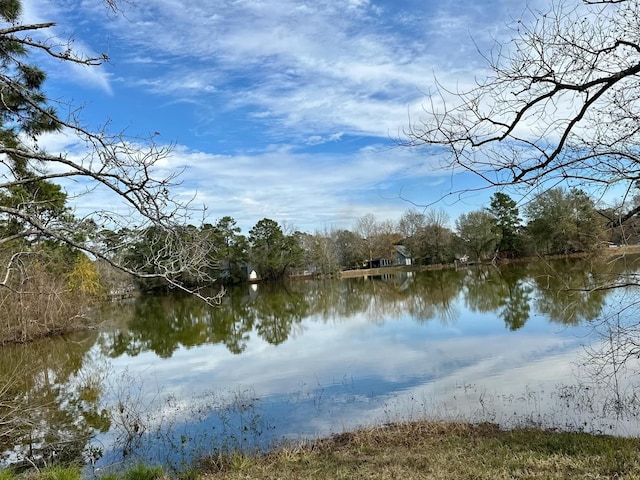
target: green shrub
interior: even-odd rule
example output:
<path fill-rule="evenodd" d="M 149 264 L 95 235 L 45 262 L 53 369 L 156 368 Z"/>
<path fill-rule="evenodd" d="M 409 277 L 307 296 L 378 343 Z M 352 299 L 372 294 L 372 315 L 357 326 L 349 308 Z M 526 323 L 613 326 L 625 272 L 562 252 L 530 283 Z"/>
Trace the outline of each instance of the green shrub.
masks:
<path fill-rule="evenodd" d="M 70 466 L 66 467 L 58 466 L 51 466 L 44 469 L 40 471 L 41 472 L 34 477 L 38 480 L 81 480 L 81 470 L 79 466 Z"/>
<path fill-rule="evenodd" d="M 156 480 L 160 479 L 164 477 L 164 472 L 161 466 L 155 466 L 137 465 L 125 471 L 122 476 L 122 480 Z"/>

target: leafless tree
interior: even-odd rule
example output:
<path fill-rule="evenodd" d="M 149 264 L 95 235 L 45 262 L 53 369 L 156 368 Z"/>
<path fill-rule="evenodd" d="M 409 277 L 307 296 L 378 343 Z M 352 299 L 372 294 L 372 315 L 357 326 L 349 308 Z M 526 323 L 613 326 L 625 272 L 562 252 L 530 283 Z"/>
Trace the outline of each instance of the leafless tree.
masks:
<path fill-rule="evenodd" d="M 529 11 L 532 21 L 516 20 L 512 23 L 513 41 L 497 45 L 486 56 L 489 74 L 466 91 L 450 90 L 440 84 L 430 95 L 424 107 L 424 116 L 412 123 L 408 132 L 408 144 L 445 147 L 449 154 L 445 166 L 463 169 L 477 174 L 491 186 L 519 186 L 529 190 L 565 183 L 600 192 L 615 191 L 631 198 L 637 191 L 640 178 L 640 129 L 637 122 L 640 111 L 640 3 L 636 0 L 609 0 L 597 1 L 557 0 L 545 11 Z M 611 226 L 618 225 L 640 212 L 640 206 L 610 220 Z"/>
<path fill-rule="evenodd" d="M 377 221 L 372 213 L 367 213 L 356 221 L 355 232 L 363 239 L 363 243 L 366 249 L 370 266 L 373 260 L 380 258 L 388 258 L 393 248 L 394 243 L 401 239 L 401 235 L 397 233 L 398 230 L 394 222 L 390 220 Z"/>
<path fill-rule="evenodd" d="M 162 173 L 160 165 L 173 154 L 171 146 L 158 146 L 152 138 L 129 137 L 121 133 L 110 133 L 108 124 L 96 132 L 83 127 L 80 111 L 46 98 L 39 86 L 45 75 L 38 68 L 27 65 L 29 54 L 43 53 L 64 62 L 90 67 L 108 61 L 107 56 L 85 57 L 74 51 L 70 43 L 41 33 L 53 27 L 55 23 L 23 24 L 19 18 L 20 2 L 16 0 L 3 6 L 0 34 L 0 106 L 2 121 L 0 144 L 0 221 L 3 226 L 0 247 L 12 245 L 36 245 L 45 240 L 58 241 L 139 278 L 160 278 L 170 286 L 187 291 L 209 302 L 216 302 L 221 294 L 208 296 L 182 282 L 185 277 L 209 281 L 211 251 L 216 247 L 202 236 L 184 234 L 186 226 L 199 212 L 190 201 L 185 202 L 172 193 L 178 182 L 179 172 Z M 40 188 L 53 185 L 74 185 L 81 192 L 73 194 L 74 205 L 82 204 L 81 196 L 88 198 L 99 193 L 106 194 L 113 202 L 109 207 L 92 211 L 83 219 L 79 219 L 64 204 L 71 198 L 61 189 L 53 189 L 46 194 Z M 148 250 L 142 268 L 123 262 L 114 252 L 136 243 L 150 229 L 163 234 L 155 236 L 154 250 Z M 73 144 L 84 146 L 81 152 L 49 152 L 38 145 L 39 132 L 58 131 L 73 139 Z M 19 248 L 8 259 L 0 276 L 0 287 L 13 287 L 26 257 L 33 253 L 30 248 Z M 95 238 L 103 230 L 128 232 L 120 244 L 106 246 Z M 118 2 L 105 0 L 105 5 L 115 13 L 120 11 Z M 71 111 L 64 119 L 57 111 Z"/>

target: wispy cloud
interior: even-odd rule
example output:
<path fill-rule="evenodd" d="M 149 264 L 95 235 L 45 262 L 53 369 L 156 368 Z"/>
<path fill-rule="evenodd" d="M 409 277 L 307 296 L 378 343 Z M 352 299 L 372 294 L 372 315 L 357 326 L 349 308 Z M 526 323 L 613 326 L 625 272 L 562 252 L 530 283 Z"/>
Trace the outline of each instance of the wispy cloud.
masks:
<path fill-rule="evenodd" d="M 109 95 L 113 94 L 110 81 L 111 76 L 103 66 L 86 66 L 72 63 L 62 64 L 58 61 L 44 56 L 44 60 L 49 67 L 49 71 L 59 72 L 60 68 L 67 70 L 63 73 L 65 80 L 70 80 L 77 85 L 90 86 L 98 89 Z M 39 31 L 33 33 L 38 40 L 53 46 L 58 42 L 63 50 L 66 46 L 68 41 L 72 41 L 70 46 L 77 55 L 82 58 L 98 58 L 102 56 L 74 34 L 65 29 L 65 26 L 56 25 L 45 32 Z M 25 24 L 50 22 L 65 16 L 56 4 L 39 0 L 22 0 L 22 20 Z"/>
<path fill-rule="evenodd" d="M 204 96 L 215 92 L 231 110 L 246 108 L 270 113 L 268 126 L 281 135 L 283 130 L 295 134 L 300 131 L 325 133 L 341 130 L 384 137 L 406 122 L 406 105 L 422 97 L 421 89 L 430 83 L 441 59 L 454 60 L 458 54 L 450 36 L 464 30 L 465 18 L 433 11 L 427 6 L 415 13 L 415 23 L 409 31 L 406 27 L 411 18 L 403 18 L 392 4 L 373 5 L 363 1 L 314 2 L 287 0 L 276 2 L 199 2 L 156 2 L 133 9 L 124 17 L 108 23 L 111 31 L 138 49 L 177 59 L 169 66 L 148 74 L 140 85 L 149 87 L 154 94 Z M 464 65 L 466 60 L 459 58 L 459 64 Z"/>
<path fill-rule="evenodd" d="M 27 0 L 27 19 L 45 15 L 59 22 L 58 31 L 71 34 L 85 52 L 107 50 L 113 61 L 104 68 L 75 74 L 57 71 L 56 86 L 64 88 L 62 77 L 114 94 L 112 101 L 103 103 L 88 95 L 95 124 L 112 117 L 112 127 L 146 132 L 161 131 L 163 140 L 177 144 L 170 162 L 163 169 L 184 168 L 183 182 L 177 194 L 207 205 L 212 218 L 231 214 L 246 228 L 264 216 L 290 221 L 307 230 L 330 223 L 348 227 L 360 216 L 373 210 L 382 218 L 396 218 L 411 205 L 400 197 L 426 206 L 453 190 L 469 187 L 469 178 L 452 171 L 436 172 L 441 163 L 437 152 L 396 148 L 395 141 L 413 121 L 418 121 L 430 86 L 438 79 L 457 88 L 471 87 L 483 61 L 474 49 L 489 47 L 495 38 L 510 34 L 504 26 L 523 12 L 522 4 L 512 0 L 491 0 L 481 4 L 467 0 L 458 3 L 369 1 L 365 0 L 162 0 L 125 5 L 125 15 L 112 15 L 98 2 L 72 0 L 64 10 L 44 0 Z M 82 208 L 104 201 L 96 192 Z M 455 218 L 455 199 L 444 204 Z M 72 88 L 66 87 L 71 99 L 80 94 Z"/>

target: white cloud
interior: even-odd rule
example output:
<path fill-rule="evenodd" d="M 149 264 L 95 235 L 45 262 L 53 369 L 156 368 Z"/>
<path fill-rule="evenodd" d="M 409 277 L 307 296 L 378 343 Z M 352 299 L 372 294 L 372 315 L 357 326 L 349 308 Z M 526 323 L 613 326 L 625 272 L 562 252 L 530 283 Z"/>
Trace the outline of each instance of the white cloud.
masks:
<path fill-rule="evenodd" d="M 96 51 L 75 35 L 67 30 L 70 26 L 60 24 L 60 19 L 64 18 L 64 12 L 54 3 L 41 0 L 22 0 L 22 21 L 26 24 L 50 22 L 56 22 L 56 25 L 45 30 L 38 30 L 31 34 L 37 40 L 54 46 L 59 43 L 61 49 L 67 48 L 67 42 L 71 39 L 70 48 L 81 58 L 101 58 L 101 54 Z M 86 66 L 69 62 L 64 63 L 45 56 L 45 60 L 50 67 L 57 67 L 48 69 L 55 72 L 61 68 L 65 70 L 64 74 L 66 79 L 78 84 L 85 86 L 89 85 L 110 95 L 113 94 L 110 81 L 110 75 L 103 66 Z"/>
<path fill-rule="evenodd" d="M 276 2 L 205 2 L 201 0 L 186 2 L 176 1 L 139 5 L 108 24 L 113 33 L 150 55 L 170 56 L 174 59 L 164 71 L 148 72 L 143 81 L 153 92 L 177 96 L 216 94 L 230 108 L 247 108 L 270 114 L 269 128 L 309 138 L 309 132 L 332 133 L 343 131 L 384 137 L 400 128 L 406 121 L 406 105 L 422 98 L 420 90 L 430 83 L 438 61 L 455 59 L 455 48 L 449 40 L 437 45 L 430 43 L 435 38 L 443 39 L 447 33 L 414 26 L 410 34 L 395 27 L 396 7 L 382 4 L 374 7 L 367 1 L 318 2 L 283 0 Z M 415 23 L 433 13 L 425 4 L 425 10 L 416 12 Z M 457 65 L 466 65 L 466 59 L 459 58 Z M 438 28 L 445 22 L 441 12 Z M 128 79 L 136 85 L 142 80 Z"/>
<path fill-rule="evenodd" d="M 41 0 L 27 0 L 28 17 L 51 15 L 69 32 L 73 31 L 78 45 L 105 46 L 114 53 L 113 63 L 102 69 L 79 72 L 86 77 L 69 76 L 72 81 L 90 82 L 107 92 L 116 78 L 119 89 L 112 102 L 92 106 L 93 111 L 103 116 L 96 124 L 114 115 L 114 127 L 161 131 L 164 139 L 177 139 L 174 155 L 160 166 L 165 174 L 186 166 L 177 194 L 186 199 L 197 193 L 196 204 L 206 204 L 212 217 L 231 215 L 247 228 L 264 216 L 290 221 L 307 231 L 329 224 L 350 227 L 355 219 L 373 210 L 382 218 L 396 219 L 411 205 L 398 197 L 402 196 L 425 206 L 461 186 L 455 172 L 435 173 L 441 162 L 435 152 L 394 148 L 393 138 L 402 138 L 405 127 L 420 117 L 424 94 L 437 76 L 445 85 L 471 86 L 479 64 L 471 36 L 482 47 L 505 25 L 509 10 L 523 8 L 515 0 L 491 1 L 482 6 L 466 0 L 456 6 L 426 2 L 407 8 L 392 2 L 308 0 L 246 1 L 165 0 L 127 5 L 125 15 L 108 15 L 101 2 L 71 2 L 67 11 Z M 81 208 L 104 204 L 106 198 L 96 191 Z"/>
<path fill-rule="evenodd" d="M 171 149 L 171 153 L 157 161 L 152 171 L 155 178 L 166 178 L 180 172 L 171 191 L 183 203 L 190 203 L 196 209 L 206 206 L 210 221 L 230 214 L 246 232 L 259 220 L 265 217 L 292 223 L 299 229 L 310 232 L 326 226 L 351 229 L 357 219 L 368 213 L 375 213 L 377 220 L 396 220 L 412 205 L 403 198 L 419 202 L 425 200 L 421 192 L 427 185 L 429 194 L 440 191 L 443 196 L 450 188 L 450 178 L 435 170 L 438 157 L 425 157 L 422 151 L 379 145 L 368 145 L 352 153 L 308 153 L 286 145 L 276 145 L 263 149 L 231 154 L 218 154 L 193 150 L 184 145 L 164 146 Z M 129 207 L 106 188 L 91 189 L 91 183 L 85 178 L 61 182 L 73 200 L 77 215 L 83 216 L 109 208 L 123 215 L 129 215 Z M 65 131 L 41 136 L 38 145 L 51 154 L 62 152 L 80 165 L 91 158 L 86 146 L 71 134 Z M 49 165 L 57 173 L 69 170 L 63 164 Z M 318 138 L 318 142 L 340 141 L 337 133 L 334 137 Z M 201 219 L 197 212 L 192 220 L 198 223 Z M 416 181 L 419 186 L 417 190 L 412 186 Z"/>

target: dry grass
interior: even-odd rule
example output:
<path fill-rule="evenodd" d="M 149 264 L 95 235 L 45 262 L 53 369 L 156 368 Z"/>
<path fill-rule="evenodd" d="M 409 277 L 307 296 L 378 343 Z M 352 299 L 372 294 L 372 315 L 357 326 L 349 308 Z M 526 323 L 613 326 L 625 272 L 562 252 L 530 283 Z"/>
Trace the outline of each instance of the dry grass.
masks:
<path fill-rule="evenodd" d="M 489 424 L 478 425 L 420 422 L 394 425 L 341 434 L 297 448 L 284 448 L 261 457 L 245 457 L 237 454 L 227 457 L 210 458 L 202 462 L 203 478 L 211 480 L 256 479 L 302 480 L 307 479 L 532 479 L 598 479 L 611 478 L 640 479 L 640 441 L 636 439 L 625 439 L 576 433 L 558 433 L 535 430 L 500 431 L 497 426 Z"/>

